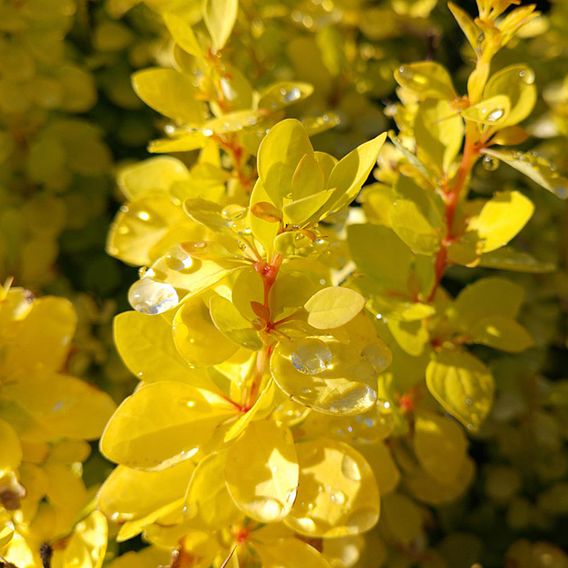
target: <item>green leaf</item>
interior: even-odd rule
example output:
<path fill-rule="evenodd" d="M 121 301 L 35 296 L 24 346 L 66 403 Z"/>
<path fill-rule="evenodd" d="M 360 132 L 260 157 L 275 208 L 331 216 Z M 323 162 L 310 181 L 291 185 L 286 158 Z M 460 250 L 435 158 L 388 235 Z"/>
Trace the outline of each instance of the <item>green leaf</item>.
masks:
<path fill-rule="evenodd" d="M 407 288 L 408 277 L 414 257 L 414 255 L 404 242 L 389 228 L 377 225 L 366 224 L 348 226 L 348 242 L 351 255 L 359 270 L 370 277 L 378 285 L 383 288 L 406 292 Z"/>
<path fill-rule="evenodd" d="M 191 77 L 173 69 L 161 68 L 152 68 L 136 72 L 132 78 L 134 90 L 144 102 L 162 114 L 179 122 L 199 125 L 203 122 L 205 115 L 204 105 L 198 100 L 196 88 Z"/>
<path fill-rule="evenodd" d="M 205 0 L 204 9 L 204 21 L 211 36 L 214 50 L 219 51 L 224 47 L 231 33 L 237 18 L 238 10 L 238 0 Z"/>
<path fill-rule="evenodd" d="M 390 219 L 393 229 L 396 233 L 408 246 L 414 253 L 418 254 L 433 255 L 440 247 L 441 236 L 440 231 L 431 225 L 429 221 L 422 213 L 418 205 L 414 201 L 403 199 L 399 199 L 394 202 L 390 212 Z"/>
<path fill-rule="evenodd" d="M 481 242 L 481 252 L 491 252 L 505 245 L 518 234 L 530 219 L 534 211 L 534 207 L 531 201 L 518 191 L 505 191 L 496 193 L 491 199 L 484 204 L 479 214 L 470 221 L 468 228 L 476 231 Z"/>
<path fill-rule="evenodd" d="M 211 299 L 209 304 L 211 317 L 217 329 L 229 339 L 245 348 L 256 351 L 262 349 L 262 343 L 258 334 L 249 321 L 245 319 L 232 302 L 218 295 L 214 295 Z"/>
<path fill-rule="evenodd" d="M 476 322 L 474 326 L 470 329 L 470 333 L 473 343 L 477 343 L 489 346 L 506 352 L 515 353 L 521 352 L 533 346 L 534 342 L 528 331 L 513 319 L 498 315 L 493 315 Z"/>
<path fill-rule="evenodd" d="M 308 323 L 317 329 L 331 329 L 342 326 L 353 319 L 363 308 L 366 301 L 364 297 L 352 289 L 339 287 L 328 287 L 317 292 L 305 303 L 304 307 L 308 313 Z"/>
<path fill-rule="evenodd" d="M 532 153 L 523 153 L 518 151 L 485 149 L 483 153 L 506 163 L 510 166 L 527 176 L 539 185 L 553 193 L 559 198 L 564 199 L 568 198 L 568 179 L 560 175 L 555 168 L 545 157 Z"/>
<path fill-rule="evenodd" d="M 464 351 L 443 350 L 435 355 L 426 370 L 426 381 L 429 391 L 445 410 L 461 422 L 468 430 L 477 431 L 491 409 L 494 392 L 494 382 L 493 377 L 485 365 L 475 357 Z"/>
<path fill-rule="evenodd" d="M 531 256 L 530 254 L 507 247 L 482 255 L 480 259 L 479 266 L 493 269 L 532 273 L 547 273 L 552 272 L 557 268 L 553 263 L 540 261 Z"/>
<path fill-rule="evenodd" d="M 416 414 L 414 433 L 414 445 L 416 456 L 424 470 L 435 479 L 443 484 L 448 485 L 455 482 L 462 469 L 467 456 L 467 440 L 461 427 L 453 420 L 429 411 L 422 411 Z"/>
<path fill-rule="evenodd" d="M 439 99 L 452 100 L 457 97 L 451 78 L 447 70 L 441 65 L 432 61 L 425 61 L 421 62 L 402 65 L 395 72 L 395 79 L 402 87 L 411 91 L 422 100 L 429 99 Z"/>
<path fill-rule="evenodd" d="M 328 182 L 328 187 L 335 189 L 334 195 L 330 198 L 329 205 L 333 212 L 339 210 L 349 203 L 354 199 L 364 183 L 367 179 L 372 169 L 376 164 L 379 152 L 385 141 L 387 134 L 383 133 L 372 140 L 360 145 L 348 154 L 336 164 L 331 173 Z"/>
<path fill-rule="evenodd" d="M 456 321 L 466 332 L 479 321 L 497 315 L 513 319 L 516 317 L 523 301 L 524 291 L 520 286 L 502 278 L 492 277 L 479 280 L 463 289 L 457 298 L 454 305 Z"/>

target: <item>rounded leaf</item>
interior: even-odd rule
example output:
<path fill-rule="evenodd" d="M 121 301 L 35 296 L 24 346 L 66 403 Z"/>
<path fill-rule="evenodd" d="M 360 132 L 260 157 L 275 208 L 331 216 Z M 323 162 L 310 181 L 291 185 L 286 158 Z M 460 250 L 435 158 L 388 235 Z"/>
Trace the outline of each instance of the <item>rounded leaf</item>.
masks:
<path fill-rule="evenodd" d="M 249 424 L 242 436 L 233 443 L 228 452 L 225 472 L 228 489 L 238 507 L 245 515 L 262 523 L 276 522 L 283 519 L 290 511 L 295 499 L 299 476 L 299 470 L 295 448 L 291 433 L 287 428 L 279 426 L 271 421 L 259 421 Z"/>
<path fill-rule="evenodd" d="M 300 466 L 300 477 L 298 493 L 290 515 L 285 519 L 285 523 L 292 529 L 300 534 L 313 538 L 322 537 L 327 538 L 358 534 L 370 529 L 378 522 L 380 507 L 378 488 L 371 469 L 363 457 L 349 445 L 325 438 L 297 444 L 298 461 Z"/>
<path fill-rule="evenodd" d="M 109 459 L 117 463 L 140 469 L 162 469 L 189 458 L 200 450 L 212 437 L 218 427 L 226 420 L 236 414 L 236 408 L 218 394 L 178 382 L 157 382 L 143 386 L 121 404 L 108 423 L 100 441 L 101 452 Z"/>
<path fill-rule="evenodd" d="M 313 327 L 317 329 L 331 329 L 339 327 L 351 321 L 363 308 L 365 304 L 365 298 L 360 294 L 354 290 L 348 288 L 338 287 L 328 287 L 317 292 L 305 303 L 304 307 L 308 313 L 308 323 Z"/>

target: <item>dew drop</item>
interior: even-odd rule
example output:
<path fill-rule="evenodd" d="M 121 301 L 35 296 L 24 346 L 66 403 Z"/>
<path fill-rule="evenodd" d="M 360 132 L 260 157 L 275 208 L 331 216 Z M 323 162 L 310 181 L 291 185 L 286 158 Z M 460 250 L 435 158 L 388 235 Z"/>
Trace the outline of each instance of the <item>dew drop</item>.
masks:
<path fill-rule="evenodd" d="M 502 118 L 504 117 L 505 113 L 504 109 L 498 108 L 490 112 L 487 116 L 487 121 L 492 123 L 496 122 Z"/>
<path fill-rule="evenodd" d="M 180 272 L 187 270 L 192 268 L 193 264 L 193 260 L 181 247 L 177 247 L 166 256 L 166 263 L 172 270 Z"/>
<path fill-rule="evenodd" d="M 356 481 L 360 481 L 362 478 L 359 466 L 358 465 L 353 458 L 346 454 L 343 458 L 341 468 L 344 475 L 349 479 Z"/>
<path fill-rule="evenodd" d="M 302 530 L 308 533 L 313 533 L 315 532 L 317 528 L 315 523 L 311 518 L 307 517 L 296 518 L 296 523 L 300 526 Z"/>
<path fill-rule="evenodd" d="M 379 343 L 371 343 L 364 348 L 361 355 L 370 363 L 376 372 L 381 372 L 390 365 L 391 359 L 390 352 L 387 347 Z"/>
<path fill-rule="evenodd" d="M 221 89 L 225 98 L 230 101 L 234 100 L 237 96 L 237 94 L 230 82 L 226 77 L 222 77 L 220 81 Z"/>
<path fill-rule="evenodd" d="M 519 76 L 523 81 L 525 84 L 530 85 L 534 84 L 535 80 L 535 76 L 534 72 L 530 69 L 524 69 L 519 72 Z"/>
<path fill-rule="evenodd" d="M 297 344 L 294 350 L 290 356 L 290 360 L 295 369 L 301 373 L 308 375 L 316 375 L 325 371 L 331 367 L 332 363 L 332 355 L 331 351 L 322 341 L 315 339 L 308 339 Z"/>
<path fill-rule="evenodd" d="M 491 156 L 485 156 L 482 161 L 482 165 L 485 170 L 490 172 L 495 171 L 499 168 L 500 164 L 499 160 Z"/>
<path fill-rule="evenodd" d="M 145 222 L 146 222 L 150 221 L 151 217 L 150 213 L 148 211 L 144 210 L 141 210 L 136 212 L 136 217 L 141 220 Z"/>
<path fill-rule="evenodd" d="M 346 499 L 345 495 L 342 491 L 338 490 L 332 492 L 330 498 L 333 503 L 337 505 L 342 505 L 344 504 Z"/>
<path fill-rule="evenodd" d="M 370 507 L 366 507 L 355 511 L 350 515 L 346 522 L 347 526 L 357 530 L 357 532 L 362 532 L 367 530 L 374 526 L 378 519 L 378 511 Z"/>
<path fill-rule="evenodd" d="M 129 302 L 134 309 L 141 313 L 153 315 L 160 314 L 176 306 L 179 302 L 179 297 L 174 287 L 169 284 L 155 281 L 149 278 L 145 278 L 135 282 L 130 288 L 128 295 Z"/>
<path fill-rule="evenodd" d="M 300 99 L 301 95 L 301 90 L 297 87 L 293 87 L 289 89 L 285 88 L 280 88 L 280 95 L 284 103 L 291 103 L 296 101 Z"/>
<path fill-rule="evenodd" d="M 414 72 L 413 71 L 410 67 L 403 65 L 399 67 L 399 74 L 404 78 L 408 80 L 412 80 L 414 76 Z"/>
<path fill-rule="evenodd" d="M 260 498 L 255 500 L 251 503 L 251 507 L 257 510 L 258 514 L 267 522 L 273 522 L 280 519 L 283 511 L 283 507 L 280 502 L 275 499 L 268 497 L 264 498 Z"/>

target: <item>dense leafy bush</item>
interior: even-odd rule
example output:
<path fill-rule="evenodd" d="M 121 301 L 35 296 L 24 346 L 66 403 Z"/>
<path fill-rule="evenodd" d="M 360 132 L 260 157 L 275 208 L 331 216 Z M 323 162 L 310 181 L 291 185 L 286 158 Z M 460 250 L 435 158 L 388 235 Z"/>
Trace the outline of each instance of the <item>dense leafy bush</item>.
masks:
<path fill-rule="evenodd" d="M 481 0 L 443 5 L 435 0 L 269 0 L 114 0 L 92 5 L 81 1 L 11 0 L 0 6 L 0 274 L 8 279 L 0 292 L 0 566 L 13 567 L 388 567 L 566 567 L 564 546 L 568 511 L 568 394 L 566 378 L 567 319 L 566 170 L 566 8 L 560 2 L 544 14 L 516 0 Z M 33 299 L 33 292 L 62 294 Z"/>

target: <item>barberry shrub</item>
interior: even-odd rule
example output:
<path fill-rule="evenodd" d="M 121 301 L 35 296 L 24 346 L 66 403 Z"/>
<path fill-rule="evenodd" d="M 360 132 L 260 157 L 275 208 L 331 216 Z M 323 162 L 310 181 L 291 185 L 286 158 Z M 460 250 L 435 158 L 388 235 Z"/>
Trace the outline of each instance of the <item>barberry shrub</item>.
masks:
<path fill-rule="evenodd" d="M 557 80 L 566 72 L 566 10 L 559 1 L 547 16 L 520 0 L 478 0 L 475 15 L 467 2 L 443 4 L 433 0 L 108 0 L 97 5 L 79 0 L 0 0 L 0 276 L 13 275 L 0 290 L 0 568 L 296 568 L 301 567 L 566 568 L 568 558 L 560 549 L 568 507 L 567 400 L 564 372 L 568 250 L 562 229 L 568 188 L 566 151 L 566 86 Z M 105 260 L 99 243 L 109 208 L 110 147 L 114 154 L 121 205 L 108 231 Z M 109 298 L 120 286 L 117 259 L 139 271 L 128 293 Z M 133 377 L 128 384 L 108 347 L 111 330 L 117 352 Z M 74 299 L 78 312 L 68 300 L 51 296 L 35 298 L 26 288 L 63 293 Z M 115 317 L 112 330 L 106 326 L 117 302 L 133 307 Z M 140 141 L 148 141 L 151 157 L 138 162 Z M 75 374 L 94 378 L 111 396 Z"/>
<path fill-rule="evenodd" d="M 149 144 L 151 153 L 198 152 L 194 162 L 163 155 L 124 168 L 117 179 L 126 200 L 109 233 L 108 253 L 142 269 L 128 296 L 134 310 L 115 319 L 115 342 L 124 362 L 142 382 L 111 418 L 101 440 L 101 452 L 118 465 L 99 492 L 99 509 L 120 525 L 119 541 L 141 534 L 152 546 L 131 559 L 150 566 L 161 553 L 174 566 L 376 566 L 391 546 L 437 566 L 439 554 L 420 541 L 426 505 L 437 507 L 457 500 L 471 484 L 476 470 L 468 452 L 468 435 L 478 433 L 493 405 L 496 384 L 481 346 L 516 354 L 533 346 L 534 339 L 518 320 L 524 289 L 500 273 L 477 279 L 454 295 L 444 289 L 444 278 L 454 266 L 547 273 L 550 266 L 509 245 L 532 217 L 535 205 L 520 188 L 505 187 L 488 196 L 471 191 L 478 162 L 489 172 L 503 162 L 562 199 L 568 195 L 568 183 L 543 156 L 517 149 L 530 135 L 521 125 L 530 117 L 537 100 L 534 69 L 518 61 L 494 70 L 493 60 L 537 15 L 533 6 L 509 9 L 516 2 L 479 0 L 476 20 L 454 3 L 449 6 L 476 57 L 462 94 L 443 65 L 432 60 L 401 65 L 395 73 L 400 103 L 390 108 L 399 132 L 380 133 L 340 158 L 319 150 L 312 138 L 338 121 L 332 114 L 304 116 L 293 108 L 313 93 L 311 85 L 294 81 L 276 82 L 257 90 L 230 61 L 229 39 L 239 13 L 237 2 L 206 2 L 203 11 L 187 15 L 185 5 L 158 4 L 173 43 L 172 66 L 147 69 L 132 77 L 138 96 L 165 117 L 165 137 Z M 378 181 L 362 188 L 372 171 Z"/>

